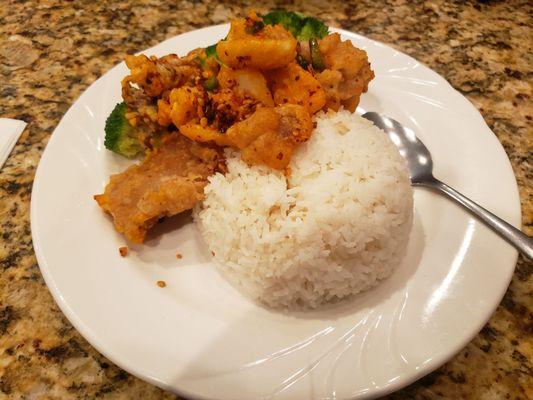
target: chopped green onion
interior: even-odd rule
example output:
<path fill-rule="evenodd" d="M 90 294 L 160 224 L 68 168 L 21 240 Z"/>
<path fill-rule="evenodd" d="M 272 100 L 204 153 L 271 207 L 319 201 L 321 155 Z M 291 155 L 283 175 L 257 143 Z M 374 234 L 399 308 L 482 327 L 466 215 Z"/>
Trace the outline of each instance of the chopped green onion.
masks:
<path fill-rule="evenodd" d="M 203 86 L 207 91 L 212 91 L 217 89 L 218 87 L 218 81 L 216 76 L 213 76 L 204 81 Z"/>
<path fill-rule="evenodd" d="M 320 50 L 318 45 L 318 41 L 314 38 L 313 38 L 309 40 L 309 44 L 311 57 L 311 63 L 314 69 L 321 71 L 325 69 L 325 61 L 323 56 Z"/>
<path fill-rule="evenodd" d="M 217 54 L 216 49 L 217 43 L 214 44 L 205 48 L 205 53 L 206 57 L 217 57 Z"/>

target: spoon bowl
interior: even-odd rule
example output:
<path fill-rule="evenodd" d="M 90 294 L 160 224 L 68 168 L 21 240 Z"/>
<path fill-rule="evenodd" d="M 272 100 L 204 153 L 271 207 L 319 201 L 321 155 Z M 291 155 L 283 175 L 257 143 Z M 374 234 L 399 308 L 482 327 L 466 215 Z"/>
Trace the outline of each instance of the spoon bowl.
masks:
<path fill-rule="evenodd" d="M 432 172 L 433 164 L 430 152 L 427 148 L 416 136 L 413 130 L 404 126 L 394 119 L 387 117 L 375 112 L 367 112 L 362 116 L 371 121 L 378 127 L 384 131 L 398 148 L 401 155 L 406 159 L 411 179 L 412 185 L 420 185 L 433 178 Z"/>
<path fill-rule="evenodd" d="M 384 131 L 398 148 L 400 153 L 406 160 L 413 186 L 423 186 L 436 191 L 457 202 L 521 252 L 526 258 L 533 259 L 533 238 L 529 237 L 519 230 L 488 211 L 454 189 L 434 177 L 432 172 L 433 166 L 431 154 L 427 148 L 416 136 L 413 130 L 404 126 L 396 120 L 375 112 L 367 112 L 361 116 L 371 121 L 378 127 Z"/>

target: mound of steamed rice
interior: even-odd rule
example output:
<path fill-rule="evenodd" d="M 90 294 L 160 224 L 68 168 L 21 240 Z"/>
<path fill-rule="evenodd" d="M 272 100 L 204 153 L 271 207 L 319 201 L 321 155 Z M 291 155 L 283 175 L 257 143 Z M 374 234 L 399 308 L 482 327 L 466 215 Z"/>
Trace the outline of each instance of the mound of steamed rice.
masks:
<path fill-rule="evenodd" d="M 291 173 L 288 179 L 280 172 L 264 167 L 250 167 L 240 160 L 239 153 L 227 152 L 227 175 L 217 174 L 211 177 L 205 189 L 206 200 L 195 212 L 195 219 L 224 276 L 253 299 L 276 308 L 315 308 L 326 302 L 335 301 L 373 287 L 381 279 L 388 277 L 404 255 L 412 223 L 413 195 L 405 162 L 385 133 L 363 118 L 345 111 L 318 115 L 316 128 L 311 139 L 296 151 L 290 165 Z"/>

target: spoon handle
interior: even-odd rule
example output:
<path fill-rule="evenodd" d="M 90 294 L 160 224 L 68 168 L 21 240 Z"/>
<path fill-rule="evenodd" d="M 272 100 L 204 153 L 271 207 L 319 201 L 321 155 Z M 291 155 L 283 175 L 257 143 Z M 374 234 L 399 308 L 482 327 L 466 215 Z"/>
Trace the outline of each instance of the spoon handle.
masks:
<path fill-rule="evenodd" d="M 460 204 L 488 226 L 495 232 L 521 252 L 527 259 L 533 259 L 533 238 L 529 237 L 519 230 L 501 219 L 449 186 L 435 178 L 420 183 L 419 186 L 425 186 L 438 191 Z"/>

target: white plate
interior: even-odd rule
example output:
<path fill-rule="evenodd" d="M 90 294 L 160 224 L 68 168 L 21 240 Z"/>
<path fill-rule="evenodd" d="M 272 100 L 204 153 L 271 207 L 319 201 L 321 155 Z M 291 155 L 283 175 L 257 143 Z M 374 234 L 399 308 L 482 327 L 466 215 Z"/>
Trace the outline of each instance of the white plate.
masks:
<path fill-rule="evenodd" d="M 111 173 L 122 170 L 127 163 L 104 149 L 103 142 L 105 118 L 120 99 L 120 79 L 128 72 L 123 62 L 98 79 L 73 105 L 57 127 L 40 162 L 33 190 L 31 216 L 33 240 L 41 271 L 58 305 L 81 334 L 106 357 L 130 372 L 161 387 L 192 397 L 227 399 L 335 399 L 373 397 L 395 390 L 434 370 L 466 345 L 487 321 L 501 299 L 512 277 L 517 252 L 453 203 L 430 192 L 415 189 L 415 223 L 406 259 L 393 276 L 371 291 L 337 307 L 310 313 L 281 313 L 256 306 L 234 290 L 216 273 L 204 244 L 189 217 L 168 222 L 157 228 L 164 233 L 121 259 L 117 249 L 125 243 L 91 196 L 102 191 Z M 361 108 L 383 112 L 412 128 L 432 152 L 437 176 L 517 227 L 520 221 L 520 206 L 515 178 L 505 152 L 476 109 L 439 75 L 407 56 L 384 45 L 343 30 L 342 35 L 367 51 L 377 76 L 362 99 Z M 144 53 L 160 56 L 170 53 L 183 54 L 196 47 L 209 45 L 226 34 L 228 26 L 221 25 L 186 33 L 159 44 Z M 157 287 L 156 280 L 166 280 L 167 288 Z M 177 251 L 183 254 L 183 260 L 176 260 Z"/>

